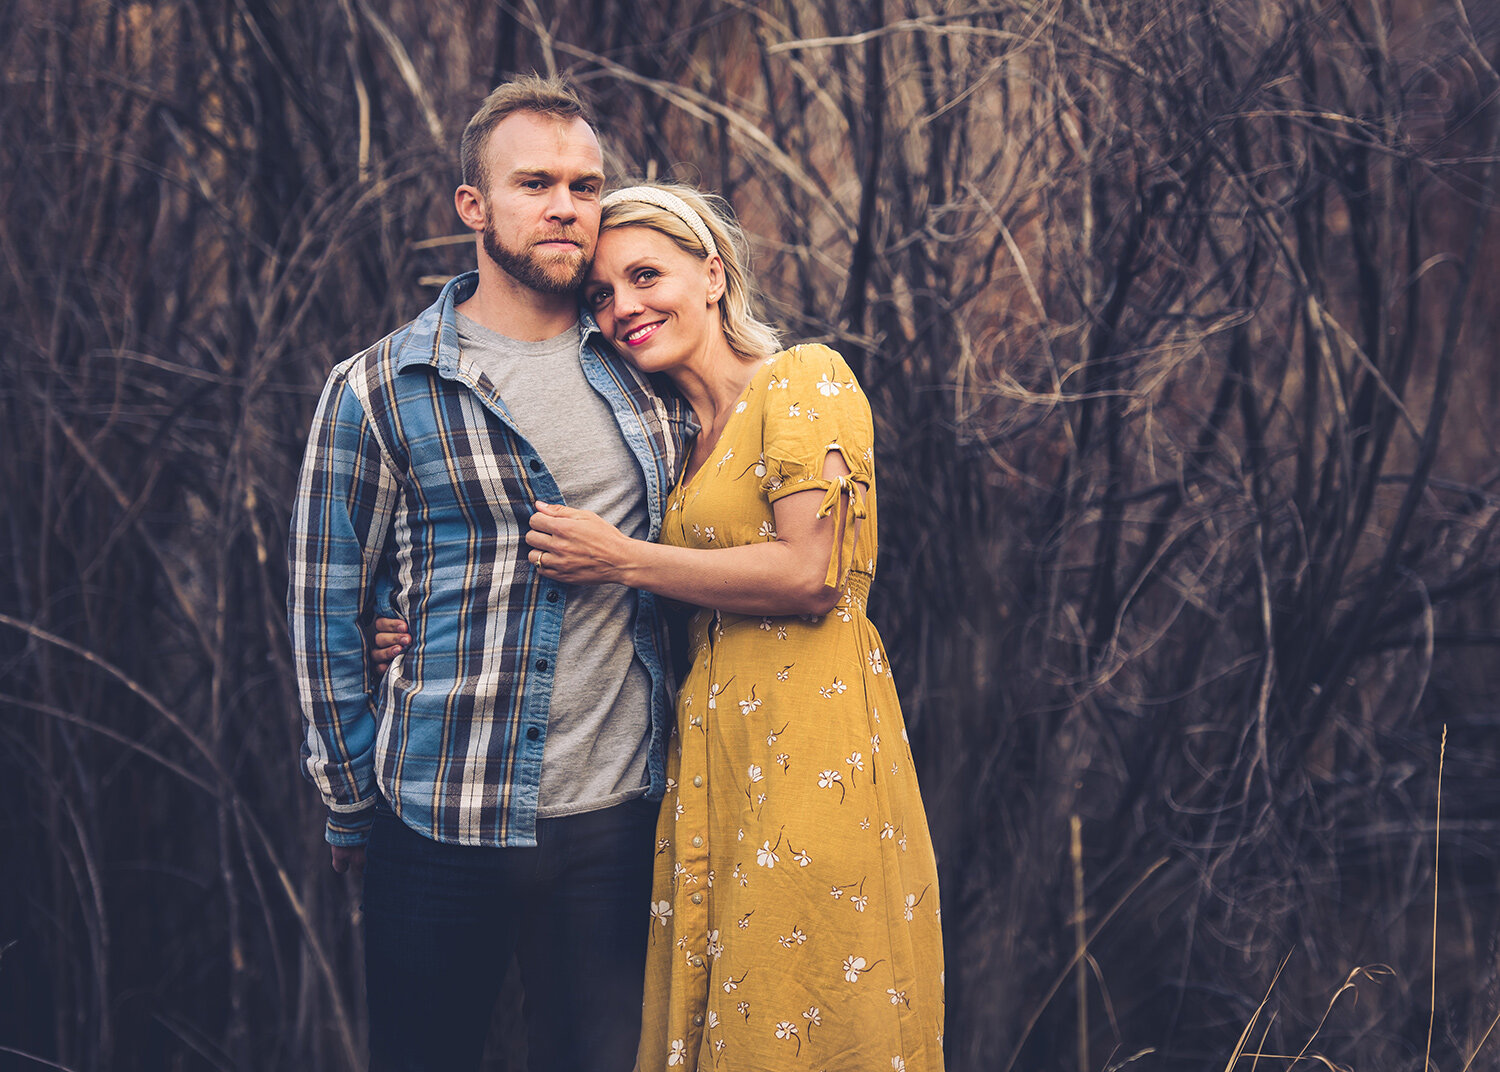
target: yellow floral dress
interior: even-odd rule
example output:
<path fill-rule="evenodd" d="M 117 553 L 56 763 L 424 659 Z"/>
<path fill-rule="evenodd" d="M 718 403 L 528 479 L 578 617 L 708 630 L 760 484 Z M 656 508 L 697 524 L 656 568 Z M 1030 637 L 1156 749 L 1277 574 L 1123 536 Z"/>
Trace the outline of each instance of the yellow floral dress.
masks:
<path fill-rule="evenodd" d="M 818 1070 L 931 1072 L 943 1068 L 943 957 L 935 860 L 896 693 L 880 638 L 864 612 L 877 554 L 873 430 L 869 407 L 848 365 L 830 348 L 806 344 L 778 354 L 757 371 L 708 461 L 669 500 L 662 542 L 707 550 L 775 539 L 773 502 L 796 491 L 821 490 L 828 511 L 846 494 L 861 525 L 834 549 L 827 583 L 843 590 L 837 609 L 823 617 L 760 617 L 699 610 L 691 627 L 691 668 L 679 696 L 657 843 L 639 1068 L 644 1072 Z M 840 451 L 853 477 L 830 481 L 821 476 L 825 454 Z"/>

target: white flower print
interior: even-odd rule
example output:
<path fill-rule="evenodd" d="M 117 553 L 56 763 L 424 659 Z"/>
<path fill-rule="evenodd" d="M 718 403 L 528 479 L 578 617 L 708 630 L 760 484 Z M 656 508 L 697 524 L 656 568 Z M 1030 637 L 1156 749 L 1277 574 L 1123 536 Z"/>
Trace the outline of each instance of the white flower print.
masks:
<path fill-rule="evenodd" d="M 773 619 L 769 617 L 762 617 L 759 628 L 765 631 L 770 631 L 773 626 Z"/>
<path fill-rule="evenodd" d="M 778 935 L 778 944 L 785 948 L 791 948 L 796 944 L 790 936 L 784 935 Z"/>
<path fill-rule="evenodd" d="M 767 798 L 767 794 L 763 792 L 756 795 L 755 806 L 759 807 L 763 806 Z"/>
<path fill-rule="evenodd" d="M 906 1066 L 904 1059 L 898 1055 L 892 1057 L 891 1061 L 893 1072 L 905 1072 Z"/>
<path fill-rule="evenodd" d="M 745 836 L 745 832 L 743 828 L 739 828 L 737 835 L 737 842 L 743 842 Z"/>
<path fill-rule="evenodd" d="M 748 877 L 741 864 L 736 864 L 733 876 L 741 887 L 748 886 Z"/>
<path fill-rule="evenodd" d="M 831 379 L 825 372 L 816 387 L 820 393 L 826 397 L 837 396 L 840 392 L 841 386 L 838 382 Z"/>
<path fill-rule="evenodd" d="M 670 902 L 666 900 L 652 903 L 650 909 L 651 918 L 662 925 L 666 925 L 669 917 L 673 916 L 673 910 Z"/>
<path fill-rule="evenodd" d="M 709 1011 L 707 1015 L 707 1027 L 711 1030 L 718 1028 L 720 1021 L 719 1017 L 716 1011 Z"/>
<path fill-rule="evenodd" d="M 670 838 L 663 837 L 658 839 L 656 849 L 656 854 L 659 855 L 664 852 L 670 847 L 671 843 Z"/>
<path fill-rule="evenodd" d="M 721 985 L 725 993 L 731 993 L 738 989 L 739 984 L 744 981 L 745 975 L 743 975 L 737 979 L 728 976 Z"/>
<path fill-rule="evenodd" d="M 779 729 L 774 730 L 766 737 L 766 744 L 768 748 L 777 742 L 781 733 L 785 732 L 789 725 L 789 721 Z"/>
<path fill-rule="evenodd" d="M 880 840 L 886 840 L 894 838 L 895 832 L 894 826 L 888 822 L 884 822 L 880 832 Z"/>
<path fill-rule="evenodd" d="M 836 678 L 831 684 L 820 689 L 820 695 L 825 698 L 831 698 L 835 695 L 840 695 L 847 691 L 848 685 L 841 679 Z"/>
<path fill-rule="evenodd" d="M 720 941 L 720 931 L 716 929 L 709 932 L 707 939 L 706 954 L 712 959 L 717 960 L 725 950 Z M 714 1014 L 710 1014 L 710 1027 L 716 1026 Z"/>
<path fill-rule="evenodd" d="M 714 542 L 715 538 L 715 528 L 712 526 L 706 526 L 703 531 L 703 538 L 708 542 Z"/>
<path fill-rule="evenodd" d="M 750 1006 L 749 1002 L 745 1001 L 739 1001 L 736 1006 L 737 1011 L 742 1015 L 748 1024 Z"/>
<path fill-rule="evenodd" d="M 671 1043 L 667 1064 L 669 1067 L 685 1063 L 685 1056 L 686 1044 L 685 1039 L 674 1039 Z"/>
<path fill-rule="evenodd" d="M 778 681 L 787 681 L 790 675 L 790 671 L 795 664 L 788 664 L 778 671 L 776 676 Z"/>
<path fill-rule="evenodd" d="M 818 420 L 820 416 L 816 409 L 809 408 L 806 415 L 809 420 L 812 421 Z"/>
<path fill-rule="evenodd" d="M 741 400 L 736 405 L 734 409 L 734 413 L 742 413 L 748 408 L 748 400 Z"/>
<path fill-rule="evenodd" d="M 732 448 L 730 448 L 719 461 L 717 467 L 721 471 L 725 464 L 731 460 L 735 456 Z"/>
<path fill-rule="evenodd" d="M 748 912 L 737 921 L 737 925 L 739 929 L 749 929 L 750 923 L 750 919 L 753 914 L 753 910 Z"/>
<path fill-rule="evenodd" d="M 789 379 L 785 377 L 772 377 L 768 383 L 768 388 L 775 389 L 786 389 L 789 385 Z"/>
<path fill-rule="evenodd" d="M 714 1049 L 716 1055 L 721 1054 L 727 1044 L 725 1039 L 719 1038 L 714 1041 Z"/>
<path fill-rule="evenodd" d="M 831 887 L 830 894 L 834 899 L 840 899 L 842 896 L 844 891 L 843 887 L 837 886 L 836 885 Z"/>
<path fill-rule="evenodd" d="M 760 538 L 768 540 L 774 540 L 777 535 L 775 527 L 773 523 L 769 521 L 763 521 L 756 533 Z"/>
<path fill-rule="evenodd" d="M 852 983 L 859 981 L 860 976 L 874 967 L 879 961 L 873 964 L 867 963 L 864 957 L 852 954 L 843 961 L 843 972 L 845 980 Z"/>
<path fill-rule="evenodd" d="M 856 911 L 863 913 L 867 907 L 869 899 L 867 895 L 859 894 L 855 894 L 850 896 L 850 902 Z"/>
<path fill-rule="evenodd" d="M 763 454 L 754 467 L 754 473 L 757 478 L 763 478 L 768 471 Z M 769 526 L 769 522 L 763 523 L 762 529 Z"/>
<path fill-rule="evenodd" d="M 880 738 L 878 734 L 871 736 L 870 743 L 872 754 L 878 754 L 880 750 Z"/>
<path fill-rule="evenodd" d="M 762 781 L 764 776 L 761 766 L 751 764 L 748 769 L 748 776 L 751 783 L 756 783 Z"/>
<path fill-rule="evenodd" d="M 859 825 L 862 830 L 868 830 L 870 826 L 870 821 L 868 817 L 864 817 L 861 821 Z"/>
<path fill-rule="evenodd" d="M 904 1004 L 909 1008 L 910 1004 L 905 990 L 897 990 L 889 987 L 886 992 L 890 999 L 891 1004 L 896 1005 Z"/>
<path fill-rule="evenodd" d="M 841 621 L 848 623 L 852 621 L 853 617 L 849 608 L 849 604 L 846 597 L 845 602 L 837 606 L 834 612 Z"/>
<path fill-rule="evenodd" d="M 772 870 L 780 858 L 768 839 L 763 842 L 763 846 L 757 852 L 757 863 L 761 866 Z M 780 843 L 780 838 L 778 838 L 777 847 Z"/>
<path fill-rule="evenodd" d="M 685 806 L 681 800 L 678 800 L 674 806 L 674 819 L 680 819 L 685 812 Z"/>
<path fill-rule="evenodd" d="M 897 844 L 902 852 L 907 852 L 907 837 L 903 832 L 897 840 Z"/>
<path fill-rule="evenodd" d="M 755 696 L 755 688 L 753 685 L 749 699 L 739 700 L 738 705 L 742 715 L 747 716 L 759 709 L 764 702 Z"/>
<path fill-rule="evenodd" d="M 846 792 L 842 776 L 838 771 L 829 769 L 821 772 L 818 777 L 818 786 L 825 789 L 837 786 L 840 791 L 840 803 L 844 801 Z"/>
<path fill-rule="evenodd" d="M 777 1024 L 776 1031 L 776 1038 L 783 1039 L 791 1038 L 796 1040 L 797 1047 L 795 1053 L 800 1055 L 800 1044 L 801 1040 L 796 1027 L 791 1023 L 787 1021 L 782 1021 Z"/>
<path fill-rule="evenodd" d="M 798 863 L 802 867 L 806 867 L 810 865 L 812 860 L 809 854 L 802 850 L 792 850 L 792 856 Z"/>
<path fill-rule="evenodd" d="M 788 407 L 788 416 L 793 417 L 799 416 L 801 414 L 800 405 L 794 402 Z"/>
<path fill-rule="evenodd" d="M 802 1012 L 802 1017 L 808 1021 L 807 1030 L 807 1036 L 810 1040 L 811 1026 L 821 1026 L 821 1012 L 818 1007 L 813 1006 Z"/>
<path fill-rule="evenodd" d="M 874 674 L 879 675 L 884 673 L 884 663 L 882 653 L 879 649 L 873 649 L 868 652 L 868 658 L 871 669 Z"/>
<path fill-rule="evenodd" d="M 784 773 L 789 770 L 789 755 L 785 753 L 779 753 L 774 759 L 775 763 L 780 766 Z"/>
<path fill-rule="evenodd" d="M 776 634 L 778 640 L 785 640 L 788 636 L 788 628 L 784 625 L 782 625 L 777 628 Z"/>

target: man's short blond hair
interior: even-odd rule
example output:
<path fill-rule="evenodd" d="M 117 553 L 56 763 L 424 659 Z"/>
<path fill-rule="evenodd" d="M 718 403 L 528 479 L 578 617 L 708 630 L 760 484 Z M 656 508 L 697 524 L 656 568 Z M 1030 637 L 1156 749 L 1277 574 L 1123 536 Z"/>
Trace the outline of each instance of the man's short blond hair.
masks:
<path fill-rule="evenodd" d="M 515 112 L 527 112 L 563 120 L 582 119 L 593 127 L 593 119 L 586 105 L 573 87 L 561 79 L 530 75 L 501 84 L 488 95 L 465 127 L 460 144 L 460 159 L 462 182 L 487 193 L 489 177 L 484 166 L 483 152 L 489 135 L 496 125 Z"/>

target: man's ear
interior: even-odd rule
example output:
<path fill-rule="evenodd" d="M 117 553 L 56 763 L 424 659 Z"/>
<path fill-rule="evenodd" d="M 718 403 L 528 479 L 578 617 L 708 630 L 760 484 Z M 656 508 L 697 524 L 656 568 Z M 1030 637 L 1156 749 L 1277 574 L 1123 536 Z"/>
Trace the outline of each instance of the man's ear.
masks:
<path fill-rule="evenodd" d="M 475 186 L 464 184 L 457 187 L 454 197 L 455 208 L 462 223 L 472 231 L 481 232 L 485 229 L 486 219 L 486 205 L 483 193 Z"/>

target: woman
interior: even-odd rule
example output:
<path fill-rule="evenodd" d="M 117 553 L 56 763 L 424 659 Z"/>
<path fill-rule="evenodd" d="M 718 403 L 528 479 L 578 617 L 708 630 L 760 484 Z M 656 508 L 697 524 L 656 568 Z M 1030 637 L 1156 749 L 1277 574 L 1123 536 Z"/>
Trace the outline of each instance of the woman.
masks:
<path fill-rule="evenodd" d="M 604 335 L 644 372 L 665 375 L 693 407 L 702 429 L 668 506 L 660 544 L 632 540 L 590 513 L 539 502 L 528 537 L 530 561 L 545 575 L 571 584 L 627 584 L 699 607 L 690 627 L 691 666 L 680 691 L 657 843 L 640 1069 L 940 1069 L 942 1065 L 942 954 L 936 868 L 900 711 L 880 638 L 864 614 L 876 556 L 876 494 L 871 413 L 853 373 L 835 351 L 816 344 L 776 352 L 776 334 L 751 315 L 742 232 L 712 201 L 685 187 L 649 184 L 606 196 L 596 257 L 582 292 Z"/>

